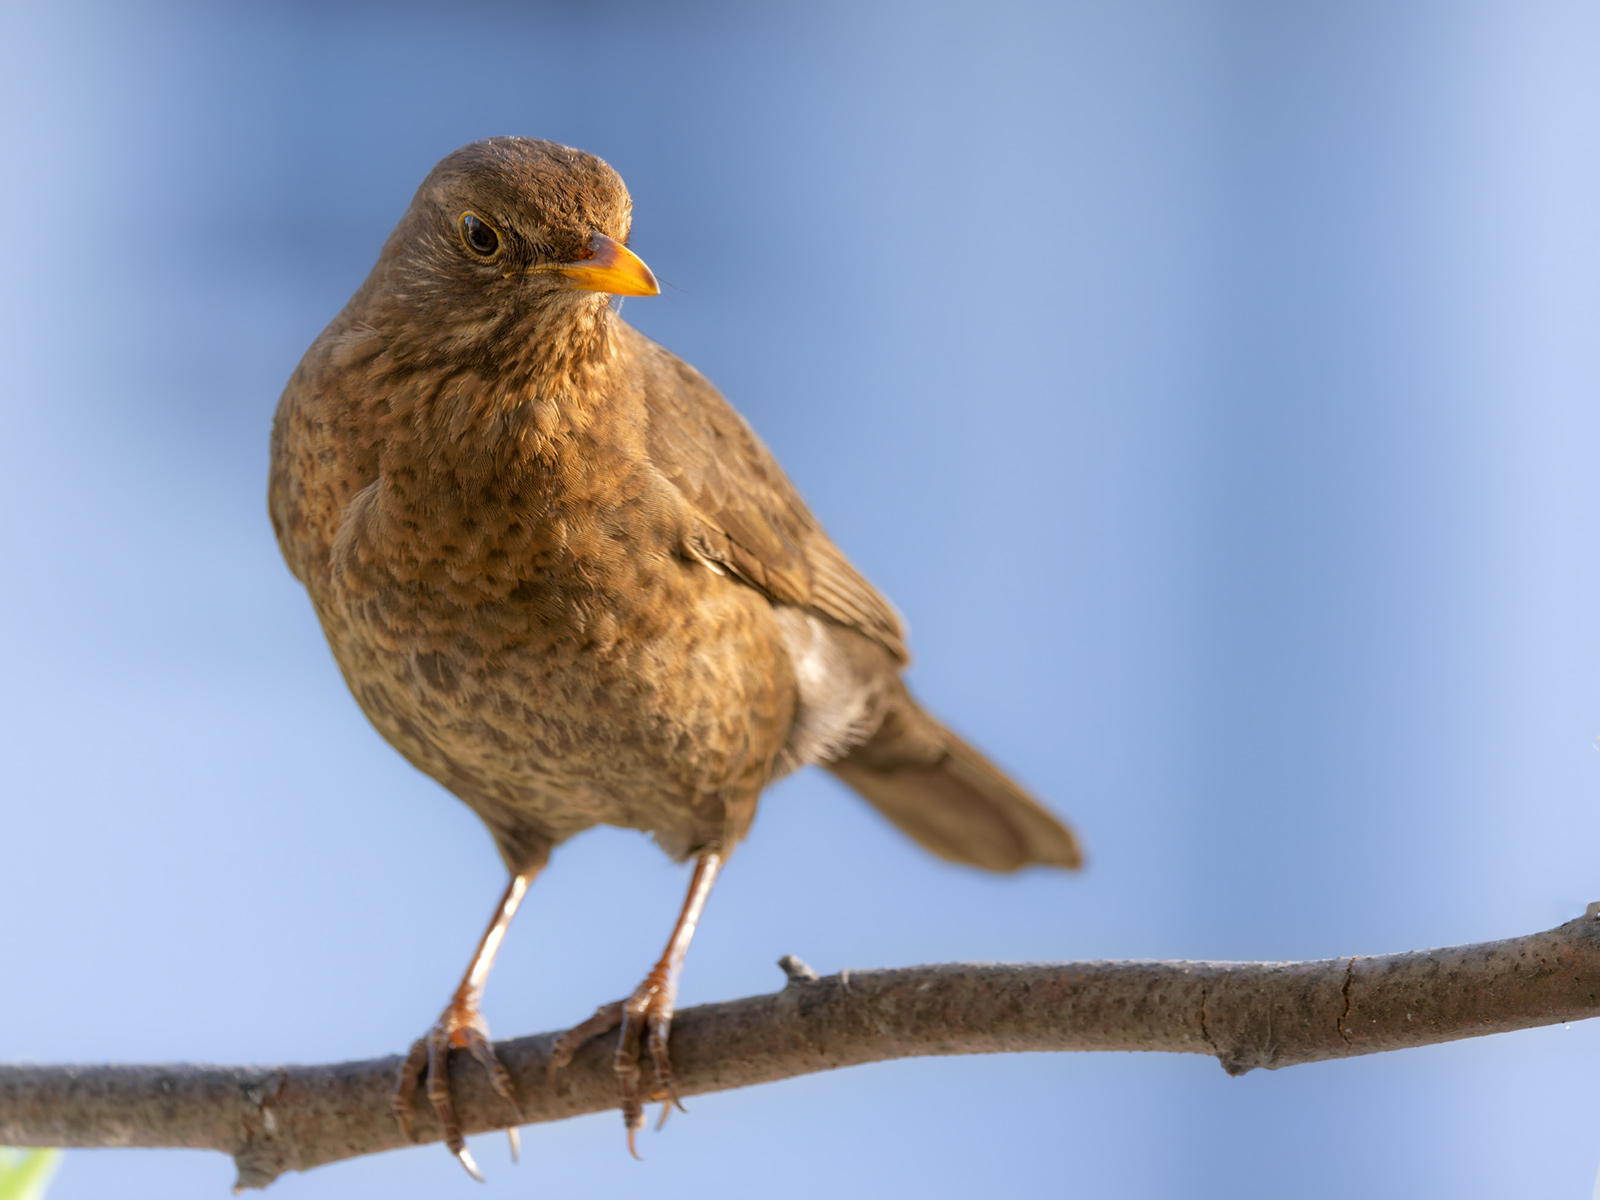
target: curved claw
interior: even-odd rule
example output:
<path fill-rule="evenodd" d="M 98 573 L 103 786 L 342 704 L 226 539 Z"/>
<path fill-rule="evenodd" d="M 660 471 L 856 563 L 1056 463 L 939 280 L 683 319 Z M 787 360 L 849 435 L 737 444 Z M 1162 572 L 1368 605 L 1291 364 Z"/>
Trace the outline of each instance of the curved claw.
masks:
<path fill-rule="evenodd" d="M 664 1125 L 670 1107 L 676 1107 L 680 1111 L 687 1112 L 678 1094 L 668 1048 L 672 1016 L 672 1008 L 670 1002 L 653 1007 L 649 1012 L 647 1043 L 654 1071 L 657 1092 L 666 1095 L 657 1129 Z"/>
<path fill-rule="evenodd" d="M 486 1183 L 486 1179 L 477 1166 L 466 1146 L 462 1145 L 458 1147 L 453 1147 L 452 1152 L 471 1177 L 480 1183 Z"/>
<path fill-rule="evenodd" d="M 414 1043 L 397 1073 L 395 1085 L 390 1096 L 391 1111 L 408 1141 L 416 1141 L 410 1119 L 413 1114 L 413 1095 L 420 1082 L 439 1120 L 447 1147 L 473 1178 L 483 1182 L 484 1177 L 468 1150 L 455 1110 L 450 1087 L 449 1054 L 453 1047 L 465 1048 L 489 1075 L 492 1088 L 508 1103 L 518 1124 L 524 1120 L 513 1079 L 495 1054 L 481 1015 L 473 1005 L 453 1001 L 426 1036 Z M 519 1157 L 520 1141 L 514 1125 L 507 1130 L 514 1162 Z"/>
<path fill-rule="evenodd" d="M 405 1138 L 413 1144 L 416 1140 L 410 1120 L 413 1111 L 412 1097 L 428 1062 L 427 1039 L 418 1039 L 412 1046 L 398 1072 L 395 1085 L 391 1092 L 390 1103 L 391 1110 Z"/>
<path fill-rule="evenodd" d="M 640 1059 L 644 1031 L 652 1005 L 662 997 L 662 989 L 653 982 L 653 973 L 622 1006 L 622 1019 L 612 1065 L 621 1095 L 621 1108 L 628 1134 L 630 1152 L 639 1157 L 635 1149 L 635 1134 L 644 1124 L 643 1102 L 639 1086 L 641 1074 Z"/>
<path fill-rule="evenodd" d="M 463 1031 L 455 1038 L 456 1044 L 463 1044 L 489 1075 L 491 1086 L 509 1105 L 518 1125 L 525 1120 L 511 1075 L 499 1060 L 487 1035 L 485 1028 L 476 1026 Z M 515 1145 L 515 1127 L 510 1130 Z M 513 1158 L 517 1154 L 514 1147 Z"/>
<path fill-rule="evenodd" d="M 686 1112 L 677 1092 L 668 1046 L 674 1003 L 673 990 L 663 967 L 658 967 L 627 1000 L 601 1006 L 590 1018 L 559 1036 L 552 1046 L 548 1069 L 551 1080 L 571 1061 L 579 1047 L 591 1038 L 618 1028 L 617 1043 L 612 1065 L 621 1099 L 629 1153 L 636 1159 L 642 1158 L 637 1149 L 637 1134 L 644 1126 L 644 1097 L 641 1087 L 641 1053 L 648 1047 L 655 1083 L 650 1099 L 665 1096 L 657 1129 L 663 1125 L 672 1106 Z"/>
<path fill-rule="evenodd" d="M 465 1141 L 456 1116 L 449 1084 L 448 1059 L 451 1032 L 445 1022 L 441 1021 L 427 1036 L 428 1063 L 425 1084 L 425 1093 L 441 1124 L 445 1142 L 451 1153 L 457 1156 L 474 1176 L 481 1178 L 465 1147 Z"/>

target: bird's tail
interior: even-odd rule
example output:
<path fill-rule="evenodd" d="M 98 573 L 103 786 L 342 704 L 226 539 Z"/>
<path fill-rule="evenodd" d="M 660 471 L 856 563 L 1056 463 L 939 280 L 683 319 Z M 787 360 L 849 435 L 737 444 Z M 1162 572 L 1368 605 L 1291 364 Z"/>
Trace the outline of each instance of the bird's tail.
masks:
<path fill-rule="evenodd" d="M 892 709 L 875 735 L 828 767 L 908 836 L 941 858 L 996 871 L 1013 871 L 1033 863 L 1075 869 L 1082 865 L 1082 853 L 1071 830 L 976 750 L 904 696 L 903 705 Z"/>

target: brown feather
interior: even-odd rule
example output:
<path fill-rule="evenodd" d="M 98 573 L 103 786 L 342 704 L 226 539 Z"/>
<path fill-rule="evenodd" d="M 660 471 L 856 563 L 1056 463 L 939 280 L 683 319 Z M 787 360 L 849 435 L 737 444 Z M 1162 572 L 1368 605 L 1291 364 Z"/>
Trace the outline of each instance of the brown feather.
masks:
<path fill-rule="evenodd" d="M 550 143 L 496 138 L 452 154 L 425 180 L 367 281 L 308 352 L 284 394 L 274 428 L 270 509 L 286 559 L 310 592 L 334 653 L 358 701 L 388 741 L 479 812 L 515 870 L 598 822 L 649 830 L 675 856 L 733 847 L 748 829 L 761 789 L 778 774 L 808 762 L 829 764 L 907 833 L 941 856 L 1003 871 L 1031 862 L 1077 865 L 1073 835 L 974 750 L 919 710 L 898 676 L 908 657 L 900 617 L 830 540 L 766 447 L 702 375 L 620 321 L 605 296 L 567 289 L 537 267 L 577 256 L 595 232 L 625 242 L 632 208 L 621 179 L 597 158 Z M 493 263 L 474 262 L 455 230 L 466 209 L 497 227 L 504 251 Z"/>
<path fill-rule="evenodd" d="M 1083 863 L 1076 837 L 1058 819 L 971 746 L 919 709 L 894 711 L 873 738 L 829 767 L 901 830 L 929 850 L 947 860 L 1005 873 L 1034 863 L 1077 870 Z"/>
<path fill-rule="evenodd" d="M 870 637 L 889 650 L 898 662 L 908 662 L 902 622 L 892 606 L 865 580 L 826 535 L 770 452 L 728 402 L 692 367 L 630 330 L 638 357 L 650 366 L 645 399 L 650 415 L 648 446 L 651 462 L 684 494 L 704 527 L 694 533 L 697 549 L 776 601 L 804 608 Z"/>
<path fill-rule="evenodd" d="M 441 1046 L 466 1045 L 501 1080 L 475 997 L 522 889 L 558 843 L 599 823 L 648 831 L 670 855 L 698 859 L 689 899 L 663 958 L 630 1000 L 616 1061 L 637 1061 L 647 1024 L 659 1083 L 678 965 L 719 864 L 749 830 L 761 792 L 778 774 L 808 762 L 828 764 L 905 832 L 942 857 L 995 870 L 1079 863 L 1073 835 L 992 765 L 915 706 L 898 675 L 908 656 L 899 616 L 834 546 L 755 433 L 697 372 L 621 323 L 606 294 L 630 228 L 631 202 L 619 176 L 598 158 L 553 143 L 502 137 L 448 155 L 422 184 L 366 282 L 307 352 L 282 396 L 273 429 L 269 508 L 284 556 L 309 593 L 336 660 L 360 707 L 397 750 L 468 804 L 487 825 L 514 880 L 453 1001 L 400 1069 L 395 1090 L 401 1127 L 409 1134 L 407 1099 L 423 1078 L 449 1145 L 476 1174 L 451 1111 Z M 641 1096 L 626 1075 L 619 1080 L 630 1136 L 642 1121 Z M 591 1020 L 570 1035 L 579 1041 L 600 1029 Z M 635 258 L 633 285 L 650 276 Z"/>

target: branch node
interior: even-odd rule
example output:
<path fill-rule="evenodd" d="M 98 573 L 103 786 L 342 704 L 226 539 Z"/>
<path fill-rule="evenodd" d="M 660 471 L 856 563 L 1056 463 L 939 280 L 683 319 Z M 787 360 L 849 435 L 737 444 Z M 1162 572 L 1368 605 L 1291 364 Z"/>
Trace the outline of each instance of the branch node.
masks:
<path fill-rule="evenodd" d="M 232 1154 L 239 1174 L 233 1191 L 237 1195 L 248 1189 L 262 1189 L 272 1183 L 286 1169 L 284 1146 L 278 1141 L 279 1127 L 272 1106 L 287 1083 L 287 1074 L 281 1070 L 275 1070 L 244 1082 L 241 1089 L 246 1103 L 244 1141 Z"/>
<path fill-rule="evenodd" d="M 778 965 L 784 972 L 787 978 L 785 985 L 818 981 L 819 977 L 817 972 L 796 955 L 788 954 L 778 960 Z"/>
<path fill-rule="evenodd" d="M 281 1166 L 262 1154 L 258 1148 L 246 1147 L 233 1155 L 237 1171 L 237 1180 L 232 1190 L 234 1195 L 239 1195 L 248 1190 L 265 1188 L 275 1181 L 281 1173 Z"/>

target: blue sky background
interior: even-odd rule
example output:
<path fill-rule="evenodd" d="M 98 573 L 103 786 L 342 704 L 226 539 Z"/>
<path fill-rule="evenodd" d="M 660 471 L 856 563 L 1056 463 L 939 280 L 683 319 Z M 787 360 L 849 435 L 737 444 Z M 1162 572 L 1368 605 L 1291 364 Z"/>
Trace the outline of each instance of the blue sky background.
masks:
<path fill-rule="evenodd" d="M 776 787 L 713 898 L 684 978 L 684 1005 L 776 989 L 787 951 L 825 971 L 961 959 L 1312 958 L 1501 938 L 1556 925 L 1600 897 L 1600 402 L 1600 10 L 1583 3 L 1122 3 L 521 6 L 21 4 L 0 7 L 0 654 L 0 847 L 0 1061 L 320 1062 L 399 1052 L 437 1016 L 503 884 L 479 822 L 384 745 L 347 697 L 302 592 L 279 560 L 264 510 L 268 421 L 301 352 L 359 283 L 416 185 L 439 156 L 489 133 L 542 135 L 594 150 L 620 169 L 636 199 L 635 247 L 669 286 L 625 316 L 707 373 L 765 436 L 837 539 L 910 618 L 922 697 L 1075 821 L 1092 856 L 1084 875 L 994 878 L 935 862 L 815 771 Z M 690 1197 L 1027 1194 L 1136 1197 L 1587 1196 L 1600 1164 L 1600 1026 L 1587 1024 L 1229 1079 L 1211 1059 L 1157 1055 L 1045 1055 L 894 1063 L 700 1099 L 630 1161 L 615 1113 L 528 1130 L 517 1169 L 497 1136 L 475 1148 L 495 1194 Z M 687 876 L 638 835 L 602 829 L 563 847 L 514 926 L 485 1005 L 498 1036 L 563 1027 L 631 988 L 660 951 Z M 221 1197 L 232 1163 L 193 1151 L 73 1152 L 51 1197 Z M 278 1198 L 479 1195 L 437 1146 L 341 1164 L 276 1183 Z"/>

